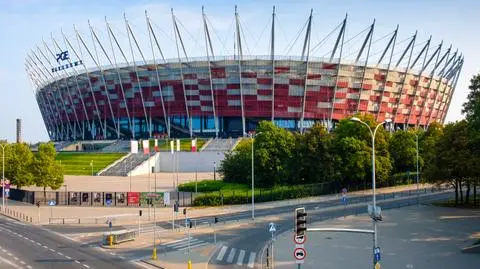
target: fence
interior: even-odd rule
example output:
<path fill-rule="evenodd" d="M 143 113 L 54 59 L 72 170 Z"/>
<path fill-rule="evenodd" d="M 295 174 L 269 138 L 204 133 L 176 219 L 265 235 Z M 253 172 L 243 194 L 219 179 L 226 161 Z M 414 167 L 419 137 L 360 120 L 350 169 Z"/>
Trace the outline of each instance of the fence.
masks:
<path fill-rule="evenodd" d="M 0 213 L 1 213 L 11 218 L 19 220 L 19 221 L 33 223 L 34 219 L 33 217 L 26 214 L 7 207 L 3 210 L 0 205 Z"/>
<path fill-rule="evenodd" d="M 38 191 L 31 191 L 15 189 L 11 189 L 10 192 L 9 199 L 22 202 L 34 204 L 48 204 L 49 201 L 55 201 L 55 205 L 66 206 L 79 206 L 132 207 L 146 207 L 152 203 L 158 206 L 166 206 L 164 203 L 164 197 L 165 193 L 161 192 L 157 192 L 155 197 L 149 197 L 150 193 L 146 192 L 84 192 Z M 180 206 L 191 206 L 194 199 L 197 194 L 189 192 L 169 192 L 170 204 L 172 204 L 177 200 Z"/>

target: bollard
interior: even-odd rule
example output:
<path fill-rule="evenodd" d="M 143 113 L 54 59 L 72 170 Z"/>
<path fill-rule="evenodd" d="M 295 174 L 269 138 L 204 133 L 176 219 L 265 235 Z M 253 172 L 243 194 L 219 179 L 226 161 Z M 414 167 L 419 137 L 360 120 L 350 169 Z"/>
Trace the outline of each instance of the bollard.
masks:
<path fill-rule="evenodd" d="M 109 237 L 109 246 L 113 246 L 113 235 L 109 235 L 108 239 Z"/>
<path fill-rule="evenodd" d="M 152 258 L 152 260 L 157 260 L 157 250 L 155 246 L 153 249 Z"/>
<path fill-rule="evenodd" d="M 188 263 L 187 269 L 192 269 L 192 263 L 190 259 L 189 258 Z"/>

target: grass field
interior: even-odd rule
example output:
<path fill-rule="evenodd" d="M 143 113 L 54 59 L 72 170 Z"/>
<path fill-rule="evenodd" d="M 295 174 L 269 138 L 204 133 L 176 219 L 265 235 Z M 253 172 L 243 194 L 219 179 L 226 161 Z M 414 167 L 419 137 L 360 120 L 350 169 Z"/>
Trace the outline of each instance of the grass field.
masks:
<path fill-rule="evenodd" d="M 180 139 L 180 150 L 183 151 L 191 151 L 191 139 Z M 164 140 L 159 139 L 158 141 L 160 150 L 163 151 L 170 151 L 170 141 L 167 142 Z M 197 138 L 197 152 L 206 142 L 206 140 L 204 139 Z M 150 141 L 151 147 L 153 147 L 153 141 Z M 174 142 L 175 151 L 176 149 L 176 142 Z"/>
<path fill-rule="evenodd" d="M 225 182 L 221 180 L 201 180 L 196 183 L 192 182 L 181 184 L 179 186 L 179 190 L 189 192 L 195 192 L 195 185 L 197 185 L 197 192 L 210 192 L 219 191 L 226 192 L 235 190 L 242 191 L 248 190 L 249 186 L 245 184 L 229 183 Z"/>
<path fill-rule="evenodd" d="M 90 165 L 91 161 L 93 161 L 93 173 L 95 174 L 126 154 L 124 153 L 94 153 L 72 152 L 61 152 L 56 155 L 56 160 L 61 163 L 64 167 L 66 175 L 91 175 L 92 169 Z"/>

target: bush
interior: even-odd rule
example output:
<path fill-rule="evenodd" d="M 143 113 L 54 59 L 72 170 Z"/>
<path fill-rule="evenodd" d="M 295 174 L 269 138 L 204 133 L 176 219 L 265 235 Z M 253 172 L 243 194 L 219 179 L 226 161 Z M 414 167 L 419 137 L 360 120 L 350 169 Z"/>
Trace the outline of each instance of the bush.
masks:
<path fill-rule="evenodd" d="M 225 182 L 221 180 L 203 180 L 197 182 L 197 191 L 200 192 L 213 192 L 218 191 L 239 190 L 248 189 L 248 186 L 244 184 L 231 183 Z M 179 185 L 179 191 L 190 192 L 195 192 L 195 185 L 196 185 L 195 181 L 186 183 Z"/>
<path fill-rule="evenodd" d="M 255 189 L 255 202 L 265 202 L 300 198 L 332 193 L 335 191 L 333 184 L 311 184 L 309 185 L 284 186 L 268 189 Z M 202 194 L 196 197 L 193 202 L 193 206 L 214 206 L 249 203 L 251 200 L 251 191 L 247 189 L 239 190 L 232 189 L 230 190 L 225 190 Z M 223 202 L 221 201 L 223 196 Z"/>

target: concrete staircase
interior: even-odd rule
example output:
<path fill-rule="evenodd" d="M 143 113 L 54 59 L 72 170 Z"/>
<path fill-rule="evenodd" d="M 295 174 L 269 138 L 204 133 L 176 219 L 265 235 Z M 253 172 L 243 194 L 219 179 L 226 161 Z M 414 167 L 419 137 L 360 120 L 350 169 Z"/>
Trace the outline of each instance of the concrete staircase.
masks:
<path fill-rule="evenodd" d="M 156 153 L 154 152 L 153 152 L 149 155 L 144 155 L 143 153 L 131 154 L 122 160 L 121 160 L 107 169 L 103 171 L 102 171 L 97 175 L 104 176 L 127 176 L 130 171 L 131 171 L 144 162 L 150 157 L 154 155 Z"/>
<path fill-rule="evenodd" d="M 236 144 L 238 139 L 234 138 L 223 139 L 217 138 L 215 139 L 213 139 L 202 151 L 222 151 L 224 152 L 233 149 Z"/>
<path fill-rule="evenodd" d="M 128 140 L 118 140 L 107 146 L 102 149 L 102 152 L 126 152 L 130 151 L 130 141 Z"/>

